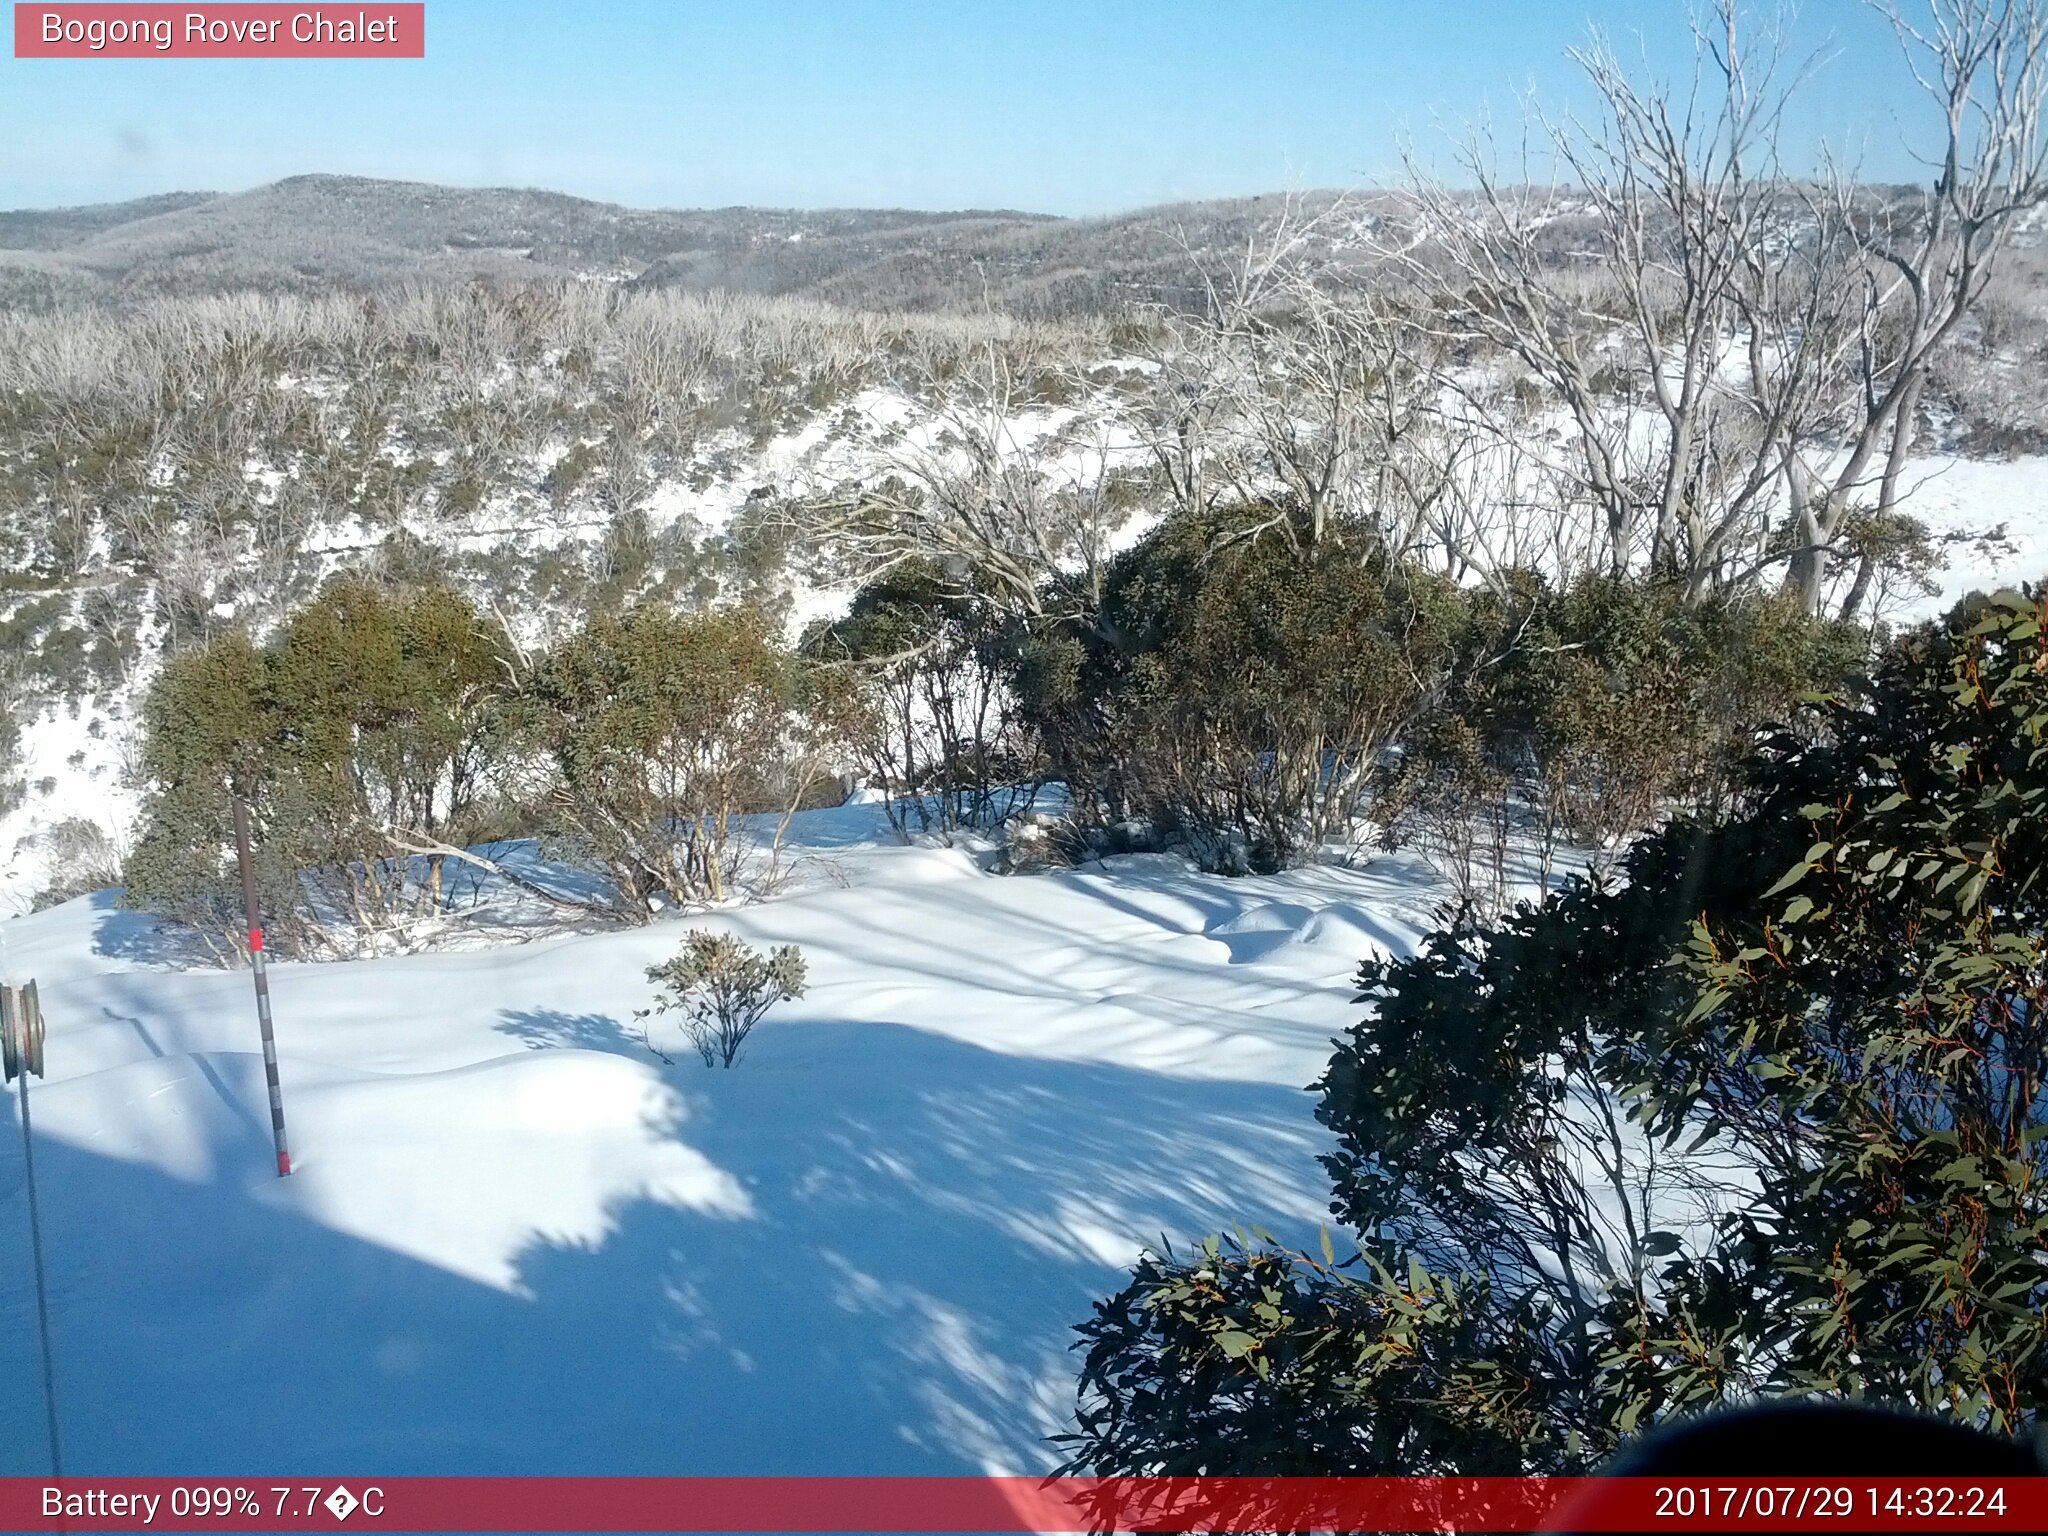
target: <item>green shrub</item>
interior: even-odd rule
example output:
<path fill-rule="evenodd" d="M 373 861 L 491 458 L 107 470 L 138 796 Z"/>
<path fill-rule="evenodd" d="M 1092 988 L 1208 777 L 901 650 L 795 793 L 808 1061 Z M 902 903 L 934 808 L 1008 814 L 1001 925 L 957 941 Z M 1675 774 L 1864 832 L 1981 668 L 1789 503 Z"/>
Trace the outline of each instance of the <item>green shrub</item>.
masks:
<path fill-rule="evenodd" d="M 1102 1472 L 1391 1473 L 1578 1470 L 1656 1420 L 1728 1400 L 1811 1394 L 1869 1396 L 2019 1433 L 2048 1406 L 2048 1199 L 2041 1174 L 2048 1127 L 2048 620 L 2039 599 L 2004 598 L 1962 610 L 1946 632 L 1910 636 L 1855 693 L 1825 699 L 1751 761 L 1742 800 L 1725 819 L 1677 821 L 1630 849 L 1621 885 L 1574 880 L 1543 902 L 1486 922 L 1465 916 L 1410 958 L 1366 964 L 1360 982 L 1372 1009 L 1343 1039 L 1320 1086 L 1335 1203 L 1361 1252 L 1346 1265 L 1244 1239 L 1187 1259 L 1155 1256 L 1086 1324 L 1082 1416 L 1070 1466 Z"/>
<path fill-rule="evenodd" d="M 578 442 L 570 446 L 543 477 L 541 488 L 556 511 L 565 508 L 592 475 L 598 464 L 598 452 L 590 443 Z"/>
<path fill-rule="evenodd" d="M 474 831 L 493 771 L 512 748 L 504 708 L 513 673 L 504 646 L 460 595 L 439 585 L 392 593 L 360 577 L 341 577 L 291 618 L 275 641 L 261 649 L 235 631 L 168 661 L 143 705 L 142 771 L 147 787 L 139 836 L 123 870 L 129 904 L 196 926 L 233 948 L 242 927 L 230 825 L 230 792 L 247 797 L 259 837 L 264 902 L 281 949 L 288 953 L 328 944 L 336 931 L 366 933 L 445 905 L 443 845 L 462 845 Z"/>
<path fill-rule="evenodd" d="M 902 565 L 859 590 L 844 617 L 812 626 L 802 650 L 825 663 L 850 667 L 864 698 L 861 725 L 851 739 L 860 767 L 871 783 L 893 796 L 885 810 L 900 832 L 994 827 L 1013 807 L 1013 788 L 1040 778 L 1043 768 L 1011 682 L 1016 633 L 983 597 L 955 592 L 928 563 Z"/>
<path fill-rule="evenodd" d="M 707 1066 L 733 1067 L 755 1025 L 774 1003 L 803 996 L 806 967 L 796 946 L 780 946 L 766 957 L 731 935 L 704 930 L 689 930 L 679 954 L 661 965 L 647 968 L 648 979 L 659 984 L 658 1002 L 651 1008 L 635 1012 L 643 1019 L 671 1011 L 683 1013 L 683 1030 Z"/>
<path fill-rule="evenodd" d="M 1115 563 L 1108 577 L 1099 630 L 1039 637 L 1019 662 L 1020 688 L 1063 776 L 1115 818 L 1143 817 L 1219 868 L 1273 869 L 1351 831 L 1379 759 L 1428 697 L 1448 660 L 1459 598 L 1448 582 L 1384 562 L 1365 535 L 1338 526 L 1305 550 L 1275 536 L 1252 537 L 1262 509 L 1248 507 L 1219 520 L 1171 517 Z"/>
<path fill-rule="evenodd" d="M 551 759 L 555 784 L 549 808 L 556 830 L 551 849 L 596 863 L 609 875 L 619 916 L 645 922 L 657 905 L 721 901 L 730 894 L 747 846 L 742 819 L 750 813 L 789 807 L 784 792 L 819 769 L 832 712 L 820 710 L 828 729 L 814 732 L 804 707 L 812 698 L 797 659 L 773 640 L 759 613 L 735 608 L 681 616 L 651 604 L 618 615 L 600 614 L 538 664 L 522 698 L 526 722 Z"/>
<path fill-rule="evenodd" d="M 1476 828 L 1491 832 L 1494 875 L 1510 824 L 1530 820 L 1547 865 L 1563 840 L 1605 851 L 1601 864 L 1671 810 L 1711 816 L 1727 801 L 1737 766 L 1765 729 L 1791 718 L 1803 694 L 1841 684 L 1859 661 L 1866 638 L 1850 626 L 1812 619 L 1789 599 L 1756 596 L 1686 603 L 1676 588 L 1593 577 L 1561 592 L 1525 571 L 1496 588 L 1464 595 L 1453 662 L 1433 706 L 1380 779 L 1373 814 L 1395 841 L 1418 840 L 1475 894 Z"/>

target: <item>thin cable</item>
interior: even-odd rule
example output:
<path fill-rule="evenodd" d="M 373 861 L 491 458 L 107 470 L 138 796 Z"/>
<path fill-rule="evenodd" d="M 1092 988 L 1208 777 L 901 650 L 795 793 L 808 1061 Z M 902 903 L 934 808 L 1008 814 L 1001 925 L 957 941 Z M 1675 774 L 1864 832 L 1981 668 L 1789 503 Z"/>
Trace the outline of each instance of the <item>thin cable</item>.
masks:
<path fill-rule="evenodd" d="M 24 1146 L 24 1155 L 36 1288 L 48 1433 L 53 1478 L 63 1478 L 44 1256 L 33 1159 L 27 1074 L 24 1070 L 20 1080 L 20 1107 Z"/>

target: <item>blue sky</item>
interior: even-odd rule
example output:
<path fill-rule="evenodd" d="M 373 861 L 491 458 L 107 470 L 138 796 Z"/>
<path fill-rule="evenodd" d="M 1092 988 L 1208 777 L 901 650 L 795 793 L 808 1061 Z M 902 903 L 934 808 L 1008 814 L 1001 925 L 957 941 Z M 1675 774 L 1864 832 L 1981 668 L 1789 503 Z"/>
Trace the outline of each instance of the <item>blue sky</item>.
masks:
<path fill-rule="evenodd" d="M 427 58 L 413 61 L 24 60 L 0 56 L 0 206 L 50 206 L 188 189 L 237 190 L 300 172 L 338 172 L 476 185 L 534 185 L 638 205 L 1005 207 L 1083 215 L 1187 198 L 1390 180 L 1404 136 L 1426 152 L 1441 144 L 1443 129 L 1482 115 L 1508 119 L 1525 91 L 1562 106 L 1579 96 L 1565 50 L 1601 26 L 1624 53 L 1668 74 L 1687 62 L 1686 0 L 689 0 L 428 0 Z M 1904 74 L 1890 32 L 1856 0 L 1805 0 L 1793 24 L 1800 46 L 1832 56 L 1793 125 L 1802 146 L 1827 136 L 1886 179 L 1915 174 L 1900 137 Z"/>

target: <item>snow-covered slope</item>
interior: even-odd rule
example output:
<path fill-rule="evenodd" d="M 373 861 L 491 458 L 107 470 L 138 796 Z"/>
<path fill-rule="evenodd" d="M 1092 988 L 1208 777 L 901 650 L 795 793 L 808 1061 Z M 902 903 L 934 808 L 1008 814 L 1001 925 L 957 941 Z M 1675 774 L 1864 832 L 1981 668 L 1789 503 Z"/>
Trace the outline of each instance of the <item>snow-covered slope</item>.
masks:
<path fill-rule="evenodd" d="M 1912 460 L 1906 509 L 1924 521 L 1936 536 L 1999 534 L 1999 538 L 1962 540 L 1944 547 L 1945 568 L 1934 578 L 1938 593 L 1902 602 L 1897 618 L 1904 620 L 1935 618 L 1972 590 L 1990 591 L 2048 578 L 2048 457 L 2028 456 L 1994 461 L 1943 455 Z"/>
<path fill-rule="evenodd" d="M 650 475 L 636 508 L 661 552 L 646 580 L 701 576 L 716 588 L 722 570 L 712 549 L 754 503 L 831 492 L 882 477 L 907 459 L 934 464 L 948 455 L 948 420 L 895 387 L 862 387 L 831 408 L 792 407 L 777 429 L 753 435 L 735 426 L 706 436 L 687 461 Z M 82 682 L 64 695 L 34 691 L 13 722 L 20 736 L 11 762 L 0 731 L 0 914 L 27 912 L 39 893 L 70 878 L 59 827 L 98 828 L 116 862 L 133 835 L 140 792 L 128 768 L 140 745 L 137 715 L 161 660 L 163 635 L 146 627 L 120 686 L 92 692 Z M 552 550 L 572 566 L 603 540 L 611 523 L 592 497 L 556 506 L 541 486 L 571 445 L 558 437 L 527 453 L 478 507 L 455 515 L 431 504 L 413 507 L 406 518 L 374 522 L 320 511 L 289 554 L 301 602 L 326 577 L 370 563 L 382 547 L 402 534 L 454 562 L 496 556 L 515 568 Z M 1043 469 L 1080 483 L 1138 461 L 1139 447 L 1127 424 L 1113 422 L 1107 398 L 1090 405 L 1104 424 L 1068 443 L 1060 432 L 1095 420 L 1075 409 L 1022 406 L 993 432 L 1006 451 L 1024 455 L 1045 442 Z M 494 589 L 505 572 L 487 578 L 465 567 L 451 578 L 508 620 L 521 644 L 542 648 L 588 614 L 578 598 Z M 853 593 L 846 582 L 787 566 L 771 580 L 792 641 L 814 620 L 843 612 Z M 272 631 L 290 605 L 256 603 L 245 598 L 214 604 L 213 618 L 249 623 L 259 636 Z M 247 475 L 255 501 L 273 505 L 290 477 L 252 458 Z M 332 380 L 285 379 L 277 392 L 324 402 L 337 387 Z M 262 563 L 254 545 L 225 563 L 221 576 Z M 0 590 L 0 630 L 28 597 Z M 9 658 L 0 654 L 0 712 L 9 705 Z M 1113 371 L 1137 367 L 1134 359 L 1110 358 L 1102 365 Z M 1125 542 L 1133 541 L 1150 519 L 1132 517 Z"/>
<path fill-rule="evenodd" d="M 49 1021 L 49 1080 L 31 1088 L 67 1467 L 73 1473 L 935 1473 L 1041 1469 L 1072 1405 L 1071 1330 L 1143 1245 L 1252 1220 L 1310 1244 L 1327 1195 L 1309 1085 L 1353 1012 L 1350 978 L 1363 955 L 1411 947 L 1438 895 L 1406 860 L 1225 882 L 1151 855 L 1038 877 L 998 878 L 964 850 L 888 846 L 873 806 L 802 817 L 806 860 L 787 896 L 703 919 L 759 943 L 799 943 L 810 964 L 809 994 L 768 1016 L 735 1071 L 705 1070 L 685 1048 L 665 1067 L 640 1042 L 645 966 L 673 952 L 681 924 L 480 950 L 272 970 L 283 1085 L 298 1173 L 275 1178 L 248 973 L 168 969 L 146 923 L 101 895 L 0 924 L 8 974 L 39 980 Z M 0 1137 L 0 1473 L 42 1472 L 42 1423 L 19 1136 Z"/>

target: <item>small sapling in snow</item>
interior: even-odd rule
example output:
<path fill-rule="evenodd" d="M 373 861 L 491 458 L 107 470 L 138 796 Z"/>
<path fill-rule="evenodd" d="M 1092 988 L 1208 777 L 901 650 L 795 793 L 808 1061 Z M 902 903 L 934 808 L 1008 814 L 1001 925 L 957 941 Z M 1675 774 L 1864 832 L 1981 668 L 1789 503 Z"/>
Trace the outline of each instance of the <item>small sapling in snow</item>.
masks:
<path fill-rule="evenodd" d="M 645 974 L 658 985 L 657 1001 L 651 1008 L 635 1011 L 637 1019 L 677 1010 L 684 1014 L 683 1029 L 707 1066 L 733 1066 L 755 1024 L 775 1002 L 803 996 L 806 966 L 799 948 L 785 944 L 766 956 L 732 936 L 701 929 L 688 931 L 679 954 L 661 965 L 648 967 Z M 665 1061 L 670 1059 L 648 1040 L 649 1048 Z"/>

